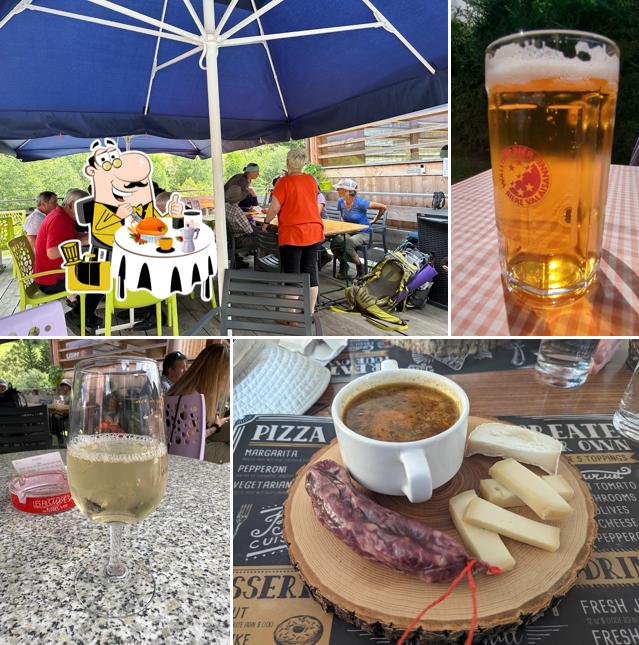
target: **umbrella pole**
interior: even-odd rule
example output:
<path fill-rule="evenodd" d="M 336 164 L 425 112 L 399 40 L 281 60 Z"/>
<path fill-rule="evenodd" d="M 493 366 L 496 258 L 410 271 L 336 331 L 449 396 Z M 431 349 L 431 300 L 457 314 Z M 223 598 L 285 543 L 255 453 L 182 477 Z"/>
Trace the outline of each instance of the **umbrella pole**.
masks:
<path fill-rule="evenodd" d="M 215 232 L 217 252 L 218 290 L 219 295 L 218 304 L 222 303 L 224 274 L 228 264 L 227 239 L 225 212 L 223 162 L 218 65 L 218 38 L 215 34 L 215 27 L 214 2 L 210 0 L 203 0 L 203 10 L 206 44 L 205 56 L 206 66 L 210 134 L 215 212 Z"/>

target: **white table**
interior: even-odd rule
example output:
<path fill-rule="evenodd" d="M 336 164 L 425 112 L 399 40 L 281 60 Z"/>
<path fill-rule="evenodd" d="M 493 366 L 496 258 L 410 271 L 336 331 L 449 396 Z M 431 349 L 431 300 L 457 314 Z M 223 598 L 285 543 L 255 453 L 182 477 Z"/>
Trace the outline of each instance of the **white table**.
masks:
<path fill-rule="evenodd" d="M 116 298 L 124 301 L 127 291 L 147 290 L 159 299 L 167 299 L 172 293 L 190 294 L 199 283 L 202 300 L 211 300 L 211 279 L 216 273 L 216 249 L 214 232 L 199 218 L 186 218 L 198 226 L 200 231 L 194 242 L 195 250 L 189 254 L 182 250 L 182 242 L 175 238 L 182 236 L 182 230 L 173 229 L 171 218 L 160 218 L 169 228 L 165 237 L 173 237 L 173 251 L 166 253 L 161 252 L 158 245 L 153 242 L 139 243 L 134 240 L 129 229 L 131 225 L 130 217 L 115 235 L 111 263 L 111 278 L 116 281 Z"/>

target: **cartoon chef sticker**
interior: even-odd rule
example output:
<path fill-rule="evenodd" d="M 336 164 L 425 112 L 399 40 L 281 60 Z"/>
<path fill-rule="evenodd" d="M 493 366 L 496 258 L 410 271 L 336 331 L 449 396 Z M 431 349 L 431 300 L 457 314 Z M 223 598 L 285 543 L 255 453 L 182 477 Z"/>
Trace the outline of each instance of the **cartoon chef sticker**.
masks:
<path fill-rule="evenodd" d="M 153 167 L 148 155 L 135 151 L 121 152 L 113 140 L 106 138 L 102 144 L 98 139 L 93 144 L 83 172 L 91 180 L 91 195 L 74 203 L 77 223 L 89 229 L 91 249 L 83 251 L 78 240 L 70 240 L 59 247 L 65 262 L 67 290 L 74 293 L 109 292 L 114 286 L 117 300 L 125 300 L 128 292 L 145 290 L 161 301 L 174 293 L 191 294 L 198 285 L 204 300 L 210 300 L 212 295 L 212 279 L 216 271 L 214 233 L 207 227 L 202 227 L 201 211 L 192 209 L 186 211 L 178 192 L 171 194 L 163 214 L 158 210 L 151 177 Z"/>
<path fill-rule="evenodd" d="M 135 151 L 121 152 L 113 140 L 106 138 L 103 145 L 98 139 L 91 144 L 91 153 L 83 170 L 84 174 L 91 180 L 92 195 L 75 203 L 77 222 L 90 228 L 92 246 L 111 250 L 115 234 L 124 224 L 126 218 L 134 214 L 140 219 L 161 216 L 155 205 L 155 197 L 151 180 L 152 170 L 152 162 L 146 154 Z M 183 216 L 184 206 L 177 195 L 173 195 L 168 205 L 165 216 L 179 218 Z"/>

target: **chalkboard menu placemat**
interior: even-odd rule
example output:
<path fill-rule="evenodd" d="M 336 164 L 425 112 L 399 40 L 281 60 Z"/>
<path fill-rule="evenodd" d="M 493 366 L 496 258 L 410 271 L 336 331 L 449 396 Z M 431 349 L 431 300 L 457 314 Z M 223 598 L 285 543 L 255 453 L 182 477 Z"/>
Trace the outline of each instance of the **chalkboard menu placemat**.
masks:
<path fill-rule="evenodd" d="M 331 418 L 305 416 L 289 417 L 268 415 L 246 418 L 237 422 L 234 432 L 234 644 L 238 644 L 303 642 L 290 641 L 289 637 L 303 630 L 314 644 L 388 643 L 385 639 L 371 636 L 329 615 L 315 602 L 291 565 L 282 535 L 282 507 L 290 484 L 299 468 L 307 462 L 315 451 L 329 443 L 335 436 Z M 508 417 L 504 419 L 550 435 L 563 442 L 565 454 L 579 469 L 590 488 L 598 508 L 599 533 L 592 558 L 579 577 L 579 582 L 561 602 L 533 624 L 514 633 L 486 639 L 492 645 L 633 645 L 639 642 L 639 455 L 633 445 L 616 431 L 609 415 L 567 416 L 548 417 Z"/>
<path fill-rule="evenodd" d="M 378 371 L 382 361 L 388 357 L 397 360 L 399 367 L 431 371 L 444 375 L 456 374 L 462 370 L 466 373 L 515 369 L 533 366 L 536 362 L 539 340 L 510 340 L 498 341 L 499 345 L 489 350 L 476 349 L 472 345 L 481 346 L 489 341 L 478 341 L 470 339 L 466 341 L 445 341 L 448 347 L 454 344 L 458 345 L 459 352 L 454 353 L 438 350 L 429 355 L 420 351 L 406 349 L 382 339 L 357 339 L 348 341 L 348 348 L 326 366 L 330 369 L 333 382 L 345 382 L 363 374 Z M 416 341 L 401 340 L 409 346 Z M 419 344 L 432 343 L 432 341 L 424 341 Z"/>

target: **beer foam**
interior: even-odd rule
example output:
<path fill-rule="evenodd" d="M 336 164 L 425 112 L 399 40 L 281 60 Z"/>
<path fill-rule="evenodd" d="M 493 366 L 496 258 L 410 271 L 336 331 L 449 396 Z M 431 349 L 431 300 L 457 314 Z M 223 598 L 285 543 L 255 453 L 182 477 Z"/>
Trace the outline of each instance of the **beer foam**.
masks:
<path fill-rule="evenodd" d="M 562 80 L 570 82 L 591 79 L 602 79 L 614 84 L 618 82 L 619 68 L 619 59 L 617 55 L 607 53 L 604 45 L 591 47 L 584 41 L 577 42 L 574 50 L 578 53 L 588 54 L 589 59 L 585 60 L 577 56 L 570 58 L 560 51 L 545 45 L 537 48 L 532 37 L 523 47 L 520 41 L 502 45 L 486 59 L 485 83 L 488 90 L 495 84 L 514 85 L 521 85 L 535 80 L 552 79 Z"/>
<path fill-rule="evenodd" d="M 76 458 L 91 462 L 128 463 L 147 461 L 151 459 L 162 457 L 167 454 L 166 444 L 150 436 L 113 433 L 103 433 L 91 435 L 76 435 L 67 446 L 67 454 Z"/>

